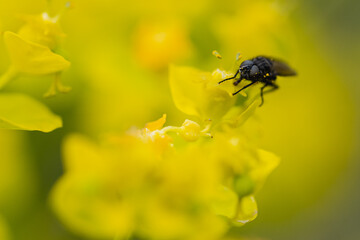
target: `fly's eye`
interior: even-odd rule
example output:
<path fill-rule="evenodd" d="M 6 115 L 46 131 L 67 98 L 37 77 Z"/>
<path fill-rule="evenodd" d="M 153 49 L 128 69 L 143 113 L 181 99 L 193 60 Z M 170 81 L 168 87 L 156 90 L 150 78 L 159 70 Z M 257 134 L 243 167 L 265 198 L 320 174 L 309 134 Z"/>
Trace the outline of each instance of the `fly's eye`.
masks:
<path fill-rule="evenodd" d="M 259 68 L 255 65 L 253 65 L 250 71 L 250 76 L 254 76 L 258 74 L 259 74 Z"/>
<path fill-rule="evenodd" d="M 245 68 L 253 65 L 254 64 L 253 61 L 249 60 L 247 60 L 243 62 L 242 63 L 240 66 L 240 68 Z"/>

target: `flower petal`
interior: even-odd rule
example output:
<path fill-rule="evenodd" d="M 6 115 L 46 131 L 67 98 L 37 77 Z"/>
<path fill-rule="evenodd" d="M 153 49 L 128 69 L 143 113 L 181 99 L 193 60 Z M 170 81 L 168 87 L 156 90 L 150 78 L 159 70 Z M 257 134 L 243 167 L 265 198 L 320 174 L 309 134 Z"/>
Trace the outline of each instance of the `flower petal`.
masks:
<path fill-rule="evenodd" d="M 164 115 L 160 118 L 152 122 L 147 123 L 145 127 L 146 128 L 151 131 L 160 130 L 162 128 L 166 121 L 166 114 L 162 114 Z"/>

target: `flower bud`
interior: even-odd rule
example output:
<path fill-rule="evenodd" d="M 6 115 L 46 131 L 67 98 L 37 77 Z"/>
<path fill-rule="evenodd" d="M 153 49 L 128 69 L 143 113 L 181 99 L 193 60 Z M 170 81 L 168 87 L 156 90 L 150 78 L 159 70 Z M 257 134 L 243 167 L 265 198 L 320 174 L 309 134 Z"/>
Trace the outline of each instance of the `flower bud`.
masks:
<path fill-rule="evenodd" d="M 190 142 L 195 141 L 199 138 L 201 133 L 200 126 L 199 124 L 193 121 L 186 119 L 188 120 L 185 120 L 181 127 L 180 135 L 181 135 L 185 140 Z"/>

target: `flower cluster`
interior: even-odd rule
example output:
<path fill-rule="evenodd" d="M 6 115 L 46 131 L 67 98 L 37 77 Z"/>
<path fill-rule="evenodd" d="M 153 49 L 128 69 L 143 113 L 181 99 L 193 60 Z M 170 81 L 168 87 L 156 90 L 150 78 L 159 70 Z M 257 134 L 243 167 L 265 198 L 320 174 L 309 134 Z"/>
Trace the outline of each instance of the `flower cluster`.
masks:
<path fill-rule="evenodd" d="M 279 160 L 274 154 L 257 148 L 240 126 L 251 114 L 258 105 L 258 99 L 242 96 L 243 100 L 241 104 L 236 104 L 235 98 L 231 94 L 233 87 L 217 85 L 218 80 L 230 74 L 218 69 L 212 73 L 207 73 L 191 68 L 173 66 L 170 71 L 170 84 L 176 106 L 188 114 L 199 117 L 198 123 L 187 119 L 180 127 L 172 126 L 164 126 L 166 122 L 166 114 L 156 121 L 146 124 L 143 129 L 134 128 L 122 135 L 107 135 L 97 144 L 82 136 L 76 135 L 70 136 L 65 142 L 63 151 L 64 157 L 65 173 L 55 186 L 52 193 L 52 204 L 57 214 L 69 228 L 78 233 L 90 237 L 116 239 L 221 239 L 231 226 L 241 226 L 257 217 L 257 209 L 254 194 L 262 185 L 269 174 L 277 165 Z"/>
<path fill-rule="evenodd" d="M 58 92 L 67 93 L 71 88 L 62 85 L 60 78 L 61 72 L 69 68 L 70 62 L 60 55 L 55 52 L 58 47 L 61 40 L 65 35 L 62 30 L 58 22 L 59 16 L 51 17 L 45 12 L 38 15 L 31 15 L 23 16 L 24 24 L 16 33 L 9 31 L 5 31 L 3 35 L 4 42 L 11 60 L 11 64 L 6 72 L 1 75 L 0 80 L 0 89 L 2 89 L 7 83 L 21 75 L 30 75 L 35 76 L 50 75 L 54 75 L 54 81 L 44 97 L 54 96 Z M 0 97 L 0 106 L 0 119 L 4 122 L 1 127 L 11 129 L 34 130 L 48 132 L 62 126 L 62 122 L 60 118 L 52 113 L 44 106 L 40 103 L 26 96 L 19 94 L 2 94 Z M 14 112 L 12 109 L 18 109 Z"/>
<path fill-rule="evenodd" d="M 50 96 L 55 94 L 57 90 L 61 92 L 68 92 L 70 88 L 62 86 L 59 78 L 59 74 L 70 66 L 70 62 L 65 59 L 54 51 L 58 46 L 61 39 L 65 36 L 58 22 L 59 16 L 51 17 L 45 11 L 43 14 L 24 16 L 25 24 L 19 29 L 18 34 L 7 30 L 4 34 L 4 41 L 11 59 L 11 65 L 6 73 L 1 77 L 0 84 L 0 89 L 8 82 L 20 74 L 35 75 L 44 75 L 53 74 L 56 76 L 55 81 L 52 87 L 45 95 Z"/>

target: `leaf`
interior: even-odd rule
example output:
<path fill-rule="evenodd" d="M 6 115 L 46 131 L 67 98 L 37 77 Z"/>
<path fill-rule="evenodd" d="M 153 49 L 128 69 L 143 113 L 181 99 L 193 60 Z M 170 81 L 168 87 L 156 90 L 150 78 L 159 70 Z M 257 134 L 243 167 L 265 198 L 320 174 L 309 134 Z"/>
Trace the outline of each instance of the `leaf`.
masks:
<path fill-rule="evenodd" d="M 16 70 L 21 73 L 37 75 L 44 75 L 58 72 L 62 71 L 66 69 L 70 66 L 70 62 L 66 60 L 61 56 L 52 52 L 48 47 L 35 43 L 26 40 L 20 37 L 20 35 L 8 31 L 4 33 L 4 40 L 6 45 L 13 65 Z"/>
<path fill-rule="evenodd" d="M 57 128 L 62 127 L 62 121 L 60 117 L 54 114 L 45 106 L 41 103 L 27 96 L 19 94 L 2 94 L 0 97 L 0 128 L 7 129 L 27 130 L 32 131 L 50 132 Z"/>

